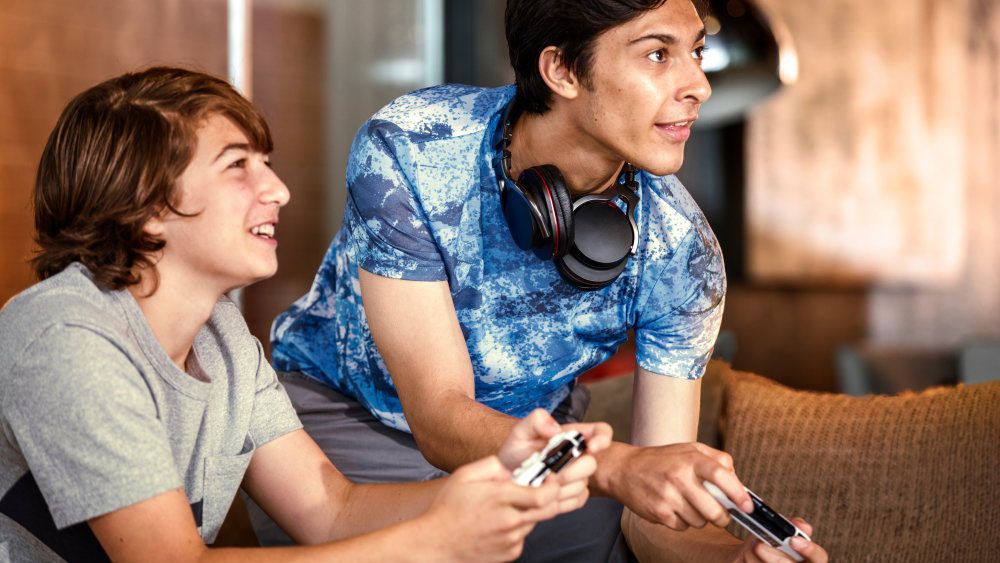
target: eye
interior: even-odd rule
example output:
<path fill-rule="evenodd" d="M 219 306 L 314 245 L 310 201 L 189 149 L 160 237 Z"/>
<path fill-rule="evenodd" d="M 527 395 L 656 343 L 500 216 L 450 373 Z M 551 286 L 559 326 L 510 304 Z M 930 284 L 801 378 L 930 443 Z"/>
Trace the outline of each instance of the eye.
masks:
<path fill-rule="evenodd" d="M 242 169 L 246 167 L 247 159 L 245 158 L 240 158 L 229 164 L 228 168 Z"/>
<path fill-rule="evenodd" d="M 652 52 L 647 55 L 647 59 L 655 63 L 661 63 L 665 62 L 666 58 L 666 53 L 665 49 L 659 49 Z"/>
<path fill-rule="evenodd" d="M 269 168 L 272 168 L 272 162 L 270 161 L 270 157 L 266 157 L 263 159 L 263 163 Z"/>
<path fill-rule="evenodd" d="M 708 50 L 708 46 L 702 45 L 695 48 L 692 52 L 692 56 L 695 60 L 702 61 L 704 58 L 704 53 Z"/>

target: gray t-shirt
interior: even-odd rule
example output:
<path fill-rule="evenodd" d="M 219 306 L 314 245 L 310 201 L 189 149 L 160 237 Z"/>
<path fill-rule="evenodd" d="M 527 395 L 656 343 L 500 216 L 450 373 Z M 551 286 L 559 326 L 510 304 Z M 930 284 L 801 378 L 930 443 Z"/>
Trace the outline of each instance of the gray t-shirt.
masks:
<path fill-rule="evenodd" d="M 250 333 L 236 305 L 223 298 L 196 337 L 187 373 L 177 368 L 157 342 L 136 301 L 128 291 L 101 291 L 83 266 L 76 264 L 14 297 L 0 313 L 0 560 L 92 559 L 106 557 L 85 521 L 180 487 L 188 497 L 200 533 L 206 542 L 213 542 L 256 447 L 302 426 L 257 341 Z"/>

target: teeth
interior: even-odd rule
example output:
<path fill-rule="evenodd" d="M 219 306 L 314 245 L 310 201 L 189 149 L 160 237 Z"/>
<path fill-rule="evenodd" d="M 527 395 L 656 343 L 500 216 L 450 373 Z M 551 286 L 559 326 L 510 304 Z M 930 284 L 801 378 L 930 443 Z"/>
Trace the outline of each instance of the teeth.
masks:
<path fill-rule="evenodd" d="M 258 236 L 264 236 L 269 238 L 273 238 L 274 234 L 274 224 L 267 224 L 257 225 L 251 229 L 251 233 Z"/>

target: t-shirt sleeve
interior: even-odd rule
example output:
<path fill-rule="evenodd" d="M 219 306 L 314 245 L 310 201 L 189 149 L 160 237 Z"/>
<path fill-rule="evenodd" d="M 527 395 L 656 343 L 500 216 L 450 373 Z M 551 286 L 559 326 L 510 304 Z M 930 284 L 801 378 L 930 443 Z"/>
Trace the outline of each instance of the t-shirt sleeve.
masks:
<path fill-rule="evenodd" d="M 651 372 L 683 379 L 700 379 L 711 355 L 721 323 L 726 291 L 726 279 L 722 255 L 714 236 L 705 224 L 693 226 L 657 277 L 649 297 L 641 308 L 636 330 L 636 352 L 638 365 Z"/>
<path fill-rule="evenodd" d="M 254 402 L 249 433 L 252 440 L 257 447 L 302 427 L 301 423 L 283 386 L 278 382 L 275 371 L 266 360 L 261 343 L 254 337 L 260 360 L 256 378 Z"/>
<path fill-rule="evenodd" d="M 352 146 L 347 173 L 348 194 L 345 220 L 349 238 L 348 252 L 360 268 L 384 277 L 423 281 L 439 281 L 447 278 L 442 258 L 411 179 L 414 165 L 408 145 L 397 126 L 389 123 L 372 120 L 359 130 Z"/>
<path fill-rule="evenodd" d="M 58 527 L 62 528 L 128 506 L 182 486 L 182 481 L 175 466 L 165 429 L 158 417 L 157 406 L 144 380 L 125 352 L 108 339 L 88 328 L 70 325 L 58 325 L 48 329 L 22 354 L 3 393 L 3 408 L 10 432 L 21 451 Z"/>

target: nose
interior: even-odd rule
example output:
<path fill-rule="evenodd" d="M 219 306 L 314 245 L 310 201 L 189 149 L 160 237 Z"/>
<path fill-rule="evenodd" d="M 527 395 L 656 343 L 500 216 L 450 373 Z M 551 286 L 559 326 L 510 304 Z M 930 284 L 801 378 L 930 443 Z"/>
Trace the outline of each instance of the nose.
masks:
<path fill-rule="evenodd" d="M 693 102 L 698 104 L 702 104 L 709 99 L 712 93 L 712 89 L 702 68 L 698 61 L 692 58 L 685 66 L 685 70 L 684 79 L 681 87 L 678 92 L 679 101 Z"/>
<path fill-rule="evenodd" d="M 290 199 L 290 191 L 284 183 L 270 167 L 265 166 L 262 170 L 262 175 L 260 183 L 260 196 L 261 202 L 266 204 L 275 203 L 280 207 L 286 205 Z"/>

